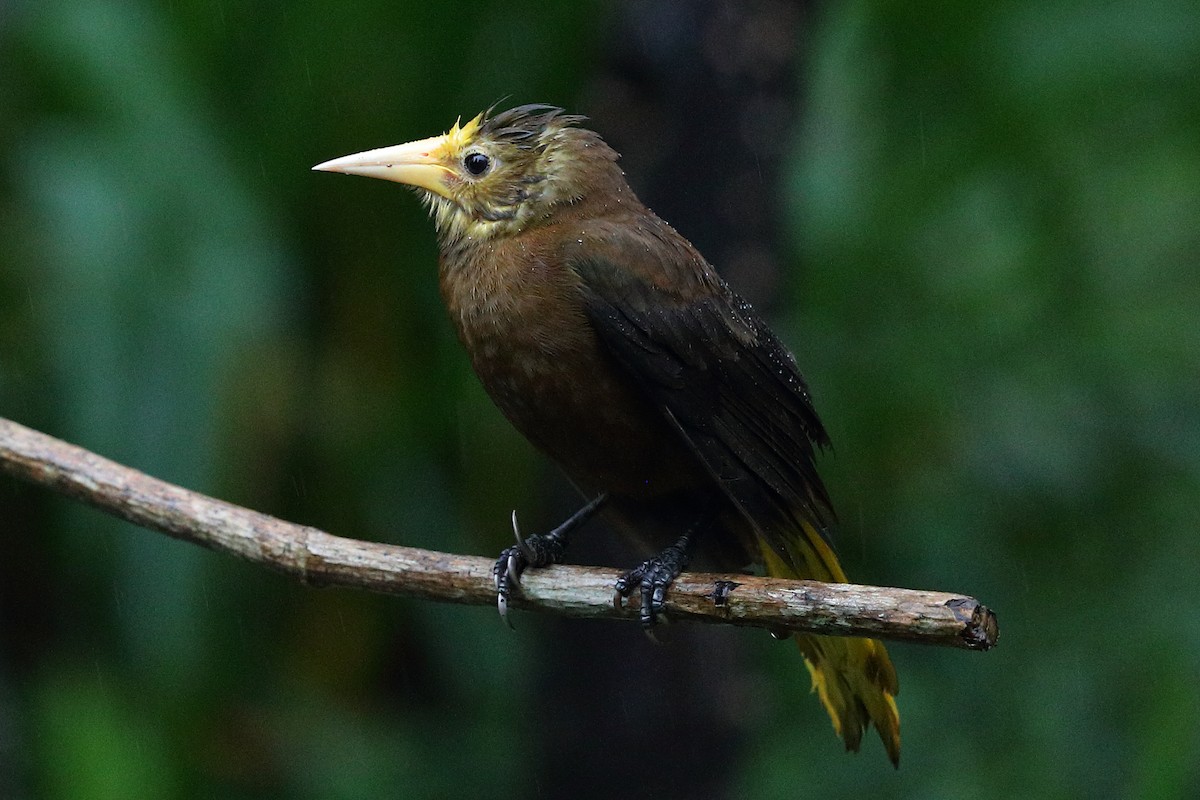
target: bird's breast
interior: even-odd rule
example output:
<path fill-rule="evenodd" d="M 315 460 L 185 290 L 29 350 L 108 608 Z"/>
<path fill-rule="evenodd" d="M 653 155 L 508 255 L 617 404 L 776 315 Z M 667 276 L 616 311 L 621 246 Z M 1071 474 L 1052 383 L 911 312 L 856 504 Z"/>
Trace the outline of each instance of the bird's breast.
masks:
<path fill-rule="evenodd" d="M 692 457 L 658 410 L 654 408 L 602 347 L 583 310 L 577 276 L 534 243 L 484 247 L 473 257 L 452 261 L 443 256 L 441 279 L 442 294 L 459 336 L 486 391 L 505 416 L 530 441 L 559 464 L 575 480 L 593 489 L 629 495 L 655 495 L 689 485 L 697 480 Z"/>

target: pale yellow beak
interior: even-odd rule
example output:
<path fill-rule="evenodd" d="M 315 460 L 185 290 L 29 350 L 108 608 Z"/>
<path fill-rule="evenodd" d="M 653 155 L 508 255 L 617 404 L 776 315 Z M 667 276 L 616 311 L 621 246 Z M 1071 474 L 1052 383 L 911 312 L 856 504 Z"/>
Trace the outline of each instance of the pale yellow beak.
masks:
<path fill-rule="evenodd" d="M 312 167 L 316 171 L 328 171 L 383 179 L 423 188 L 443 196 L 448 196 L 447 179 L 454 173 L 443 162 L 442 155 L 446 152 L 447 136 L 443 135 L 399 145 L 371 150 L 327 161 Z"/>

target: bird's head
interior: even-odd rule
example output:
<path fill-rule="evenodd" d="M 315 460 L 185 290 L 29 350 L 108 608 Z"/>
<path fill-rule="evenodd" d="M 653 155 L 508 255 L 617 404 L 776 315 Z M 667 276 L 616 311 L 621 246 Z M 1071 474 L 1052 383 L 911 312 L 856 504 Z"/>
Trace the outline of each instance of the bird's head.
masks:
<path fill-rule="evenodd" d="M 380 178 L 414 186 L 428 203 L 442 239 L 455 240 L 467 237 L 485 240 L 496 236 L 511 235 L 550 217 L 556 206 L 577 202 L 593 190 L 609 187 L 614 178 L 624 185 L 620 171 L 615 165 L 617 154 L 594 133 L 574 126 L 585 118 L 564 113 L 560 108 L 543 105 L 525 105 L 493 115 L 486 111 L 464 124 L 457 123 L 444 135 L 364 152 L 324 162 L 312 169 Z"/>

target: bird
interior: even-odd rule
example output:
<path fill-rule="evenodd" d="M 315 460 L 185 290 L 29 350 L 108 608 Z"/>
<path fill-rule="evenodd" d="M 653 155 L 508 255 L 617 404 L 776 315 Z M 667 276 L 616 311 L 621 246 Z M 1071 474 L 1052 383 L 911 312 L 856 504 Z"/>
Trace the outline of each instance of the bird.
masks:
<path fill-rule="evenodd" d="M 815 466 L 816 453 L 830 444 L 796 360 L 751 305 L 732 290 L 691 243 L 644 205 L 631 190 L 614 150 L 578 116 L 553 105 L 531 104 L 496 112 L 494 107 L 436 136 L 329 160 L 311 169 L 390 180 L 412 187 L 428 208 L 437 232 L 439 291 L 461 342 L 487 394 L 512 425 L 564 472 L 591 501 L 550 532 L 522 537 L 513 514 L 517 544 L 502 551 L 493 571 L 501 615 L 524 570 L 562 561 L 572 533 L 599 512 L 657 553 L 616 580 L 614 602 L 637 595 L 640 624 L 650 632 L 663 615 L 670 584 L 698 554 L 726 570 L 762 569 L 771 576 L 848 583 L 832 546 L 835 511 Z M 858 752 L 864 732 L 873 724 L 893 765 L 899 766 L 900 743 L 897 675 L 884 645 L 875 639 L 794 634 L 815 691 L 847 749 Z"/>

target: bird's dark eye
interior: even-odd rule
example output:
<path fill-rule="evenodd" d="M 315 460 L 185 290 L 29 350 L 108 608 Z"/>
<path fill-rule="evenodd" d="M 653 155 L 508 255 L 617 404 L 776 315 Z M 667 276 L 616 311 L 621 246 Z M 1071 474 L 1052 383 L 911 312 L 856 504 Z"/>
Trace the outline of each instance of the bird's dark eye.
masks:
<path fill-rule="evenodd" d="M 489 158 L 482 153 L 476 152 L 472 152 L 465 156 L 463 162 L 465 169 L 471 174 L 475 176 L 480 176 L 489 169 L 491 163 Z"/>

